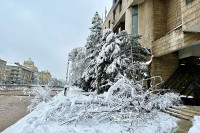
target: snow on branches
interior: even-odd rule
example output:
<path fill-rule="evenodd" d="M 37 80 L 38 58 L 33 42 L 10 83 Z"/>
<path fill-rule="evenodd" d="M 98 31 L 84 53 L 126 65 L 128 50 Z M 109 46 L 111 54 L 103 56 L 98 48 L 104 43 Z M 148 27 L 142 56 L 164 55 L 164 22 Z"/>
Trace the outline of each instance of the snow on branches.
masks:
<path fill-rule="evenodd" d="M 69 84 L 71 85 L 75 85 L 79 84 L 83 73 L 86 67 L 86 60 L 85 62 L 86 55 L 86 51 L 85 47 L 78 47 L 80 48 L 76 48 L 71 51 L 68 56 L 69 64 Z"/>
<path fill-rule="evenodd" d="M 31 100 L 31 104 L 28 106 L 28 110 L 31 111 L 34 109 L 35 109 L 35 108 L 39 103 L 43 102 L 47 102 L 51 101 L 51 88 L 47 86 L 43 87 L 42 87 L 38 85 L 38 86 L 33 88 L 29 93 L 34 96 Z"/>
<path fill-rule="evenodd" d="M 75 71 L 71 72 L 71 78 L 74 74 L 77 77 L 77 72 L 83 76 L 80 81 L 77 85 L 87 91 L 98 90 L 98 93 L 103 93 L 104 91 L 108 91 L 109 87 L 115 83 L 122 75 L 130 79 L 137 80 L 144 77 L 143 73 L 144 74 L 146 70 L 145 65 L 141 63 L 146 61 L 146 55 L 150 54 L 148 50 L 140 45 L 138 41 L 140 38 L 140 36 L 133 36 L 129 34 L 125 31 L 122 31 L 118 34 L 114 33 L 111 29 L 106 29 L 102 31 L 102 20 L 97 12 L 92 19 L 92 25 L 90 29 L 90 34 L 87 39 L 87 42 L 85 46 L 86 51 L 84 65 L 86 66 L 82 68 L 78 67 Z M 77 78 L 76 78 L 72 78 L 75 82 Z M 83 70 L 83 72 L 79 72 L 79 70 Z M 71 56 L 73 60 L 74 56 Z M 77 65 L 72 65 L 75 66 Z"/>
<path fill-rule="evenodd" d="M 61 123 L 61 125 L 65 125 L 65 124 L 69 125 L 73 124 L 77 125 L 82 123 L 90 125 L 94 124 L 98 124 L 104 121 L 111 123 L 117 123 L 123 126 L 127 131 L 131 132 L 139 126 L 143 126 L 142 124 L 146 123 L 150 120 L 155 118 L 159 110 L 163 110 L 172 106 L 179 104 L 180 100 L 178 94 L 172 93 L 168 93 L 161 95 L 158 91 L 154 91 L 153 87 L 148 89 L 144 88 L 141 84 L 141 82 L 135 82 L 124 77 L 120 79 L 114 84 L 110 87 L 108 92 L 104 92 L 104 93 L 97 96 L 95 92 L 88 97 L 82 97 L 80 93 L 76 92 L 77 95 L 76 98 L 70 98 L 71 94 L 69 90 L 68 96 L 63 99 L 57 99 L 61 101 L 56 104 L 51 101 L 50 100 L 49 105 L 51 105 L 51 109 L 48 112 L 43 119 L 48 120 L 55 120 Z"/>
<path fill-rule="evenodd" d="M 122 76 L 124 76 L 130 79 L 134 80 L 138 80 L 139 77 L 144 77 L 143 73 L 147 70 L 145 66 L 142 62 L 146 61 L 146 55 L 150 54 L 149 53 L 147 49 L 143 47 L 139 44 L 138 40 L 141 36 L 134 36 L 130 35 L 125 31 L 123 31 L 118 34 L 114 34 L 111 29 L 107 29 L 103 31 L 103 35 L 101 43 L 102 48 L 99 54 L 96 58 L 95 73 L 96 77 L 95 78 L 94 87 L 97 88 L 99 93 L 101 93 L 108 90 L 108 88 L 112 85 Z"/>

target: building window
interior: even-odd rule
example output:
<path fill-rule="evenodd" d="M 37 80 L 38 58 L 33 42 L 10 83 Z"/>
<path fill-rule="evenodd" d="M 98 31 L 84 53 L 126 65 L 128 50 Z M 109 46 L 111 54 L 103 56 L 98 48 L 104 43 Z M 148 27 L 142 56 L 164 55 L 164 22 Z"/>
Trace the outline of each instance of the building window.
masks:
<path fill-rule="evenodd" d="M 138 33 L 138 6 L 133 6 L 132 11 L 132 35 L 137 35 Z"/>
<path fill-rule="evenodd" d="M 113 24 L 115 20 L 116 11 L 114 9 L 113 14 Z"/>
<path fill-rule="evenodd" d="M 119 12 L 123 11 L 122 10 L 122 1 L 120 1 L 119 4 Z"/>
<path fill-rule="evenodd" d="M 186 0 L 186 4 L 188 4 L 192 2 L 194 0 Z"/>
<path fill-rule="evenodd" d="M 110 21 L 109 19 L 108 26 L 110 30 Z"/>

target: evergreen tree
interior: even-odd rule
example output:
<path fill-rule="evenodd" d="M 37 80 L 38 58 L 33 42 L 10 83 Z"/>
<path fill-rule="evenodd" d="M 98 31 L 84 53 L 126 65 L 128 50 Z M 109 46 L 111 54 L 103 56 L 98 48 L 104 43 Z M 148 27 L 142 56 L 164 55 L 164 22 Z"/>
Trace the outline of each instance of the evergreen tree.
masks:
<path fill-rule="evenodd" d="M 96 12 L 92 20 L 92 25 L 90 29 L 91 32 L 87 39 L 87 42 L 85 46 L 86 48 L 86 61 L 87 67 L 84 72 L 82 76 L 81 82 L 81 86 L 87 91 L 89 90 L 87 89 L 96 89 L 92 87 L 93 82 L 94 84 L 95 76 L 95 71 L 94 67 L 96 63 L 96 59 L 95 59 L 98 55 L 101 49 L 101 45 L 100 44 L 102 36 L 102 20 L 98 13 Z"/>
<path fill-rule="evenodd" d="M 118 70 L 122 75 L 128 77 L 126 78 L 137 80 L 137 79 L 139 75 L 143 74 L 143 70 L 144 72 L 146 68 L 140 63 L 146 61 L 146 57 L 149 53 L 150 54 L 148 50 L 140 45 L 139 41 L 138 40 L 142 37 L 138 35 L 134 36 L 129 34 L 125 31 L 123 31 L 119 33 L 116 38 L 117 38 L 117 43 L 118 41 L 121 50 L 119 54 L 120 65 L 120 69 Z"/>
<path fill-rule="evenodd" d="M 96 12 L 92 20 L 92 26 L 90 28 L 91 33 L 90 34 L 87 39 L 87 42 L 85 46 L 86 47 L 87 57 L 86 59 L 90 61 L 95 58 L 95 57 L 98 53 L 98 50 L 96 48 L 100 47 L 98 46 L 100 42 L 102 35 L 102 20 L 98 13 Z"/>
<path fill-rule="evenodd" d="M 104 30 L 102 40 L 102 44 L 101 42 L 102 48 L 99 54 L 99 55 L 96 60 L 97 60 L 97 62 L 95 66 L 95 80 L 94 87 L 98 89 L 98 93 L 101 93 L 108 90 L 108 88 L 113 84 L 111 83 L 115 82 L 115 78 L 118 72 L 116 71 L 117 63 L 118 65 L 117 60 L 118 54 L 120 51 L 120 49 L 117 43 L 116 42 L 116 35 L 111 31 L 113 30 L 107 29 L 109 30 Z"/>
<path fill-rule="evenodd" d="M 95 88 L 99 89 L 98 90 L 98 94 L 108 90 L 110 86 L 114 84 L 121 76 L 124 76 L 130 79 L 134 80 L 138 80 L 138 78 L 145 69 L 144 70 L 145 67 L 140 63 L 146 61 L 146 56 L 148 53 L 147 49 L 143 47 L 139 44 L 138 40 L 141 36 L 134 36 L 130 35 L 125 31 L 123 31 L 116 35 L 111 31 L 113 30 L 104 30 L 104 31 L 101 44 L 103 45 L 102 49 L 98 57 L 97 58 L 97 62 L 95 66 L 96 71 L 95 72 L 96 77 L 95 78 Z"/>

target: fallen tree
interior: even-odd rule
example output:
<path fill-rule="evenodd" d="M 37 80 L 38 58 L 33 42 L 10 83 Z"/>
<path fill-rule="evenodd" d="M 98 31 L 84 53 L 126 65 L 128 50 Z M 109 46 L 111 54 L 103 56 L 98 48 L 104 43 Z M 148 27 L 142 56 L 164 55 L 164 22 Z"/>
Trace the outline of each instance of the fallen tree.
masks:
<path fill-rule="evenodd" d="M 80 99 L 70 100 L 63 101 L 49 108 L 48 114 L 45 115 L 47 120 L 50 119 L 54 119 L 58 121 L 63 125 L 67 124 L 74 124 L 76 125 L 84 121 L 90 125 L 92 122 L 97 124 L 104 121 L 110 121 L 110 123 L 117 123 L 123 125 L 129 132 L 133 131 L 136 127 L 141 126 L 141 124 L 155 118 L 159 110 L 163 110 L 170 107 L 175 105 L 179 105 L 180 101 L 178 94 L 172 93 L 167 93 L 163 95 L 157 90 L 155 91 L 153 87 L 147 89 L 140 84 L 144 81 L 132 81 L 124 77 L 120 79 L 108 89 L 110 90 L 98 96 L 96 91 L 86 99 Z"/>

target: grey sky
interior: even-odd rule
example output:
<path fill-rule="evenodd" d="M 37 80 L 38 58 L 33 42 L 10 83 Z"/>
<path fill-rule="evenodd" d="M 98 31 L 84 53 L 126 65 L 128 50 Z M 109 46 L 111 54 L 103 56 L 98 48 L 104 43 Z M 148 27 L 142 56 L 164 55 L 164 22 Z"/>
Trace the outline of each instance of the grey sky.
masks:
<path fill-rule="evenodd" d="M 91 26 L 91 22 L 93 15 L 97 10 L 101 16 L 104 12 L 106 6 L 107 8 L 108 12 L 110 8 L 113 0 L 0 0 L 0 58 L 9 62 L 19 62 L 22 64 L 24 60 L 31 58 L 35 63 L 39 70 L 50 70 L 53 76 L 64 79 L 66 73 L 67 53 L 72 49 L 79 46 L 84 46 L 86 39 L 89 34 L 89 29 L 87 29 Z"/>

